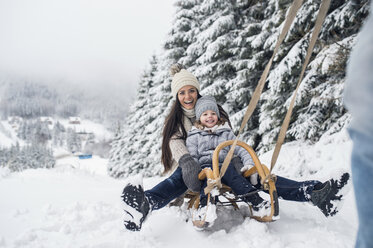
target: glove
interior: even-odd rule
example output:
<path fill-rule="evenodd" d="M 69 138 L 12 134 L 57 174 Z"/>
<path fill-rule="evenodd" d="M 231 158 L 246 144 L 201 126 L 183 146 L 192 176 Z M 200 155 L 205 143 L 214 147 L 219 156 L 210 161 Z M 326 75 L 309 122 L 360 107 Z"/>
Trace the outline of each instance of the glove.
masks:
<path fill-rule="evenodd" d="M 241 176 L 242 172 L 241 170 L 244 166 L 240 158 L 238 157 L 234 157 L 231 159 L 231 163 L 234 167 L 238 173 L 239 174 L 240 174 Z"/>
<path fill-rule="evenodd" d="M 201 182 L 198 178 L 198 175 L 201 170 L 201 169 L 200 165 L 196 162 L 190 154 L 185 154 L 180 158 L 179 162 L 179 166 L 182 170 L 182 177 L 188 189 L 194 192 L 200 192 L 201 186 Z"/>
<path fill-rule="evenodd" d="M 250 176 L 250 183 L 254 186 L 259 186 L 260 182 L 260 178 L 257 172 L 253 174 Z"/>
<path fill-rule="evenodd" d="M 233 159 L 232 157 L 231 163 L 235 168 L 237 172 L 241 175 L 242 175 L 243 171 L 241 170 L 245 167 L 244 166 L 240 158 L 238 157 L 234 157 Z M 256 186 L 260 183 L 260 179 L 258 174 L 257 172 L 253 174 L 252 174 L 249 179 L 251 184 L 254 186 Z"/>

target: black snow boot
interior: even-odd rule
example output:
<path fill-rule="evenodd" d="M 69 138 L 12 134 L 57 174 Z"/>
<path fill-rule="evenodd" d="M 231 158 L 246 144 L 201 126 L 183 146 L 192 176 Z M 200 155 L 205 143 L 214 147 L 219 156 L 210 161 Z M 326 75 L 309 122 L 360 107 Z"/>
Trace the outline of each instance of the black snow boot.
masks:
<path fill-rule="evenodd" d="M 145 195 L 144 191 L 141 185 L 136 185 L 128 184 L 123 190 L 122 196 L 124 204 L 124 210 L 125 214 L 124 219 L 124 224 L 127 229 L 133 231 L 139 231 L 141 228 L 143 222 L 146 218 L 150 210 L 149 202 Z"/>
<path fill-rule="evenodd" d="M 257 216 L 261 216 L 268 215 L 268 211 L 269 211 L 271 206 L 269 201 L 267 201 L 260 197 L 261 196 L 257 193 L 255 193 L 244 197 L 242 197 L 242 200 L 249 204 L 252 207 L 253 215 Z"/>
<path fill-rule="evenodd" d="M 330 180 L 323 183 L 316 184 L 311 194 L 311 201 L 314 205 L 318 207 L 326 217 L 333 216 L 339 211 L 338 207 L 338 203 L 342 202 L 343 195 L 340 191 L 347 183 L 350 177 L 349 173 L 344 173 L 339 180 L 330 179 Z"/>

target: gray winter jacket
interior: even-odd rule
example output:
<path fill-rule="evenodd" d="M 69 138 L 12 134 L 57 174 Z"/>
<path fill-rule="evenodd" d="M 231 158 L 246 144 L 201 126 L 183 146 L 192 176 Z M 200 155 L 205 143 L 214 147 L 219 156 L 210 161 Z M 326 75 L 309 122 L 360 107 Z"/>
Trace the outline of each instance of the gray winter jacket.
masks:
<path fill-rule="evenodd" d="M 188 133 L 186 141 L 186 145 L 190 154 L 202 167 L 211 166 L 212 162 L 213 153 L 216 147 L 221 143 L 228 140 L 232 140 L 236 138 L 229 125 L 225 123 L 226 124 L 215 127 L 211 131 L 207 130 L 203 130 L 193 127 Z M 244 148 L 236 146 L 234 154 L 240 157 L 244 165 L 251 167 L 255 165 L 250 155 Z M 228 146 L 221 150 L 219 154 L 219 163 L 223 163 L 224 160 L 231 146 Z"/>

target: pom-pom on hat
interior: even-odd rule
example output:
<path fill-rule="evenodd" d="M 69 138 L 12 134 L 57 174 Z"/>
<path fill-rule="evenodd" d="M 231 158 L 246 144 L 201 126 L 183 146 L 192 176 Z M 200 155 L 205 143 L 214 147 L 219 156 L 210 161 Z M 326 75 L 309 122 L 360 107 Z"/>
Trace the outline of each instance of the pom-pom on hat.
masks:
<path fill-rule="evenodd" d="M 220 114 L 219 111 L 215 98 L 211 96 L 207 95 L 198 99 L 196 103 L 195 108 L 196 119 L 199 120 L 203 112 L 210 110 L 214 111 L 217 115 L 219 119 L 220 118 Z"/>
<path fill-rule="evenodd" d="M 191 73 L 185 69 L 183 67 L 181 64 L 176 64 L 172 66 L 171 65 L 170 72 L 171 76 L 173 76 L 171 84 L 171 92 L 173 97 L 176 98 L 178 91 L 183 87 L 187 85 L 195 86 L 194 87 L 200 92 L 200 85 L 196 77 Z"/>

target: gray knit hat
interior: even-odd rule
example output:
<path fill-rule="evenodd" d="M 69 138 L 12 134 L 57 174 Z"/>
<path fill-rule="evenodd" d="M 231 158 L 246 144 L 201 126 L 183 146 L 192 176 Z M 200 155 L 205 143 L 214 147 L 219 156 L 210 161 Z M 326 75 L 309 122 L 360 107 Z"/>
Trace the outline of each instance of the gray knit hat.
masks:
<path fill-rule="evenodd" d="M 194 86 L 200 93 L 200 85 L 197 79 L 193 74 L 186 70 L 182 68 L 182 65 L 178 64 L 176 64 L 172 66 L 170 70 L 171 76 L 173 76 L 171 84 L 171 92 L 173 97 L 175 98 L 179 90 L 183 87 L 189 85 Z"/>
<path fill-rule="evenodd" d="M 215 98 L 211 96 L 207 95 L 198 99 L 196 103 L 195 108 L 196 119 L 199 120 L 203 112 L 204 112 L 207 110 L 211 110 L 217 113 L 218 118 L 220 118 L 220 114 L 219 111 Z"/>

